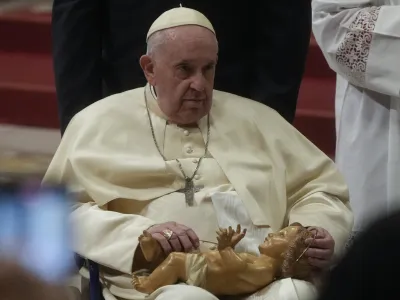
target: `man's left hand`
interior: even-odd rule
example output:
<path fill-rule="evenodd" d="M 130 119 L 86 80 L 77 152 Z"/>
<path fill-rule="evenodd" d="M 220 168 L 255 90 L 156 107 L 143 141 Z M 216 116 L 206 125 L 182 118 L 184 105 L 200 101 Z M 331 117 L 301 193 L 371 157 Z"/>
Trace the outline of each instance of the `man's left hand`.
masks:
<path fill-rule="evenodd" d="M 311 265 L 319 269 L 325 269 L 330 266 L 332 258 L 334 251 L 335 242 L 333 238 L 329 233 L 329 232 L 322 228 L 318 227 L 308 227 L 308 230 L 312 232 L 316 235 L 315 239 L 311 238 L 307 239 L 305 243 L 310 243 L 310 247 L 305 254 L 308 258 Z"/>

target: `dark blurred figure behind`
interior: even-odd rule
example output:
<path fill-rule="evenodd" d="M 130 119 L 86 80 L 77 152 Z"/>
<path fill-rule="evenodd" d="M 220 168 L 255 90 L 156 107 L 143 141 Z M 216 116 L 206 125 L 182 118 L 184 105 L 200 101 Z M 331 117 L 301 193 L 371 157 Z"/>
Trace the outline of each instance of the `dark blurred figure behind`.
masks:
<path fill-rule="evenodd" d="M 311 1 L 303 0 L 269 1 L 264 0 L 235 2 L 202 0 L 182 1 L 172 0 L 54 0 L 53 11 L 53 47 L 56 84 L 62 133 L 70 120 L 77 112 L 108 95 L 118 93 L 145 85 L 146 82 L 138 62 L 139 58 L 146 50 L 146 34 L 153 21 L 166 10 L 182 5 L 202 12 L 213 23 L 219 41 L 220 49 L 215 81 L 215 88 L 259 101 L 275 109 L 291 123 L 294 118 L 298 93 L 304 69 L 311 31 Z"/>
<path fill-rule="evenodd" d="M 400 299 L 399 285 L 400 277 L 400 211 L 391 216 L 374 223 L 372 226 L 356 237 L 352 245 L 343 259 L 327 278 L 326 285 L 322 290 L 319 300 L 381 300 Z"/>
<path fill-rule="evenodd" d="M 0 262 L 0 300 L 65 300 L 78 299 L 76 291 L 68 287 L 58 286 L 51 285 L 40 280 L 16 263 L 11 261 L 5 260 L 1 257 Z"/>

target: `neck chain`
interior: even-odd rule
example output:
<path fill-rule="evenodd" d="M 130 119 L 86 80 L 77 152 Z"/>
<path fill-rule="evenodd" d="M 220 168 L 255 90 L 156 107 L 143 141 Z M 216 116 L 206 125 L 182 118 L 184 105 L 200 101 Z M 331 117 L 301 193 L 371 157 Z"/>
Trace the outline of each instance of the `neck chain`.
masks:
<path fill-rule="evenodd" d="M 194 200 L 195 188 L 193 180 L 199 168 L 202 161 L 206 156 L 208 151 L 208 147 L 210 134 L 210 118 L 207 114 L 207 138 L 205 146 L 205 150 L 203 156 L 199 160 L 196 167 L 194 172 L 191 177 L 187 176 L 182 167 L 181 162 L 177 159 L 175 159 L 178 164 L 180 170 L 185 180 L 185 186 L 183 190 L 185 197 L 186 202 L 188 206 L 193 206 Z M 158 151 L 161 157 L 166 161 L 167 161 L 166 157 L 165 157 L 160 148 L 156 139 L 155 133 L 150 113 L 147 100 L 146 89 L 145 89 L 144 93 L 146 108 L 153 140 Z"/>

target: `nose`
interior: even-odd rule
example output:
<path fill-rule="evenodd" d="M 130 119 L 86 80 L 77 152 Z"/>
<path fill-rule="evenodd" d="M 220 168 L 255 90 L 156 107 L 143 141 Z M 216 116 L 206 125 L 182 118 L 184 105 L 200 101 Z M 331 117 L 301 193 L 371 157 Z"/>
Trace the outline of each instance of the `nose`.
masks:
<path fill-rule="evenodd" d="M 193 75 L 190 87 L 194 90 L 201 92 L 203 92 L 205 89 L 206 81 L 202 73 L 201 74 L 200 72 L 194 75 Z"/>

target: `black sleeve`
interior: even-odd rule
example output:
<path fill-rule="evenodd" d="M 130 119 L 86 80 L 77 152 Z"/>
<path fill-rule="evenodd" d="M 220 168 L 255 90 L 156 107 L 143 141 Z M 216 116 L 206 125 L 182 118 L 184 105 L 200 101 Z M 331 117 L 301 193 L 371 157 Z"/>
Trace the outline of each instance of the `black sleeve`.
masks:
<path fill-rule="evenodd" d="M 311 1 L 305 0 L 267 1 L 261 0 L 256 14 L 256 22 L 253 39 L 255 43 L 255 52 L 253 64 L 255 65 L 256 71 L 254 83 L 252 90 L 252 98 L 269 106 L 278 111 L 288 122 L 293 122 L 296 108 L 298 94 L 305 66 L 311 31 Z"/>
<path fill-rule="evenodd" d="M 61 125 L 61 131 L 63 132 L 74 115 L 81 110 L 96 101 L 101 99 L 102 95 L 102 78 L 101 71 L 102 67 L 101 62 L 102 51 L 101 24 L 101 0 L 54 0 L 53 6 L 52 23 L 52 36 L 54 67 L 57 95 Z"/>
<path fill-rule="evenodd" d="M 400 224 L 400 211 L 397 209 L 388 214 L 388 216 L 380 217 L 361 232 L 358 232 L 354 241 L 343 258 L 332 271 L 321 290 L 318 300 L 368 300 L 399 299 L 399 293 L 398 291 L 400 262 L 399 258 L 400 246 L 399 232 Z"/>
<path fill-rule="evenodd" d="M 153 22 L 164 12 L 174 7 L 179 7 L 179 1 L 173 0 L 107 0 L 104 8 L 107 21 L 107 28 L 103 32 L 103 45 L 104 75 L 103 80 L 105 85 L 104 92 L 109 95 L 140 87 L 147 83 L 139 63 L 141 55 L 146 54 L 146 36 L 149 29 Z"/>

